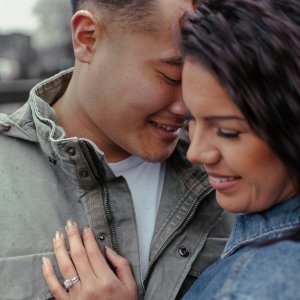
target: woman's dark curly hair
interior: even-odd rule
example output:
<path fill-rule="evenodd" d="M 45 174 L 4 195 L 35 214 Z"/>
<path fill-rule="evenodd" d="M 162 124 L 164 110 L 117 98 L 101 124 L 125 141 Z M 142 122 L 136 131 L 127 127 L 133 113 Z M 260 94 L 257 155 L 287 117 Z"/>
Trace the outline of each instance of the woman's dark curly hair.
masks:
<path fill-rule="evenodd" d="M 207 68 L 217 79 L 227 91 L 232 100 L 245 116 L 252 129 L 272 148 L 286 165 L 300 188 L 300 2 L 295 0 L 209 0 L 201 3 L 194 14 L 185 14 L 182 29 L 182 38 L 181 47 L 185 58 L 192 59 Z"/>
<path fill-rule="evenodd" d="M 242 112 L 253 130 L 268 144 L 284 163 L 295 180 L 298 191 L 300 186 L 300 1 L 296 0 L 208 0 L 202 1 L 195 13 L 188 13 L 184 15 L 182 27 L 182 37 L 181 46 L 184 57 L 202 65 L 211 72 L 227 91 L 229 96 Z"/>

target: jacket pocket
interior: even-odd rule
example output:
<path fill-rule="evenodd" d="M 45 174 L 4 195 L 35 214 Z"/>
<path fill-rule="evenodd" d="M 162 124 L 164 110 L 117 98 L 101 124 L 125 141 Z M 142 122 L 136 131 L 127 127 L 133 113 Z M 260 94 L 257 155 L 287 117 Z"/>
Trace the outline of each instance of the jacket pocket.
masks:
<path fill-rule="evenodd" d="M 54 296 L 50 292 L 48 287 L 43 277 L 41 259 L 43 257 L 49 258 L 53 263 L 56 276 L 61 283 L 64 281 L 59 271 L 54 253 L 50 251 L 50 253 L 35 254 L 31 255 L 13 257 L 1 258 L 0 261 L 0 300 L 43 300 L 50 299 Z"/>
<path fill-rule="evenodd" d="M 203 247 L 198 256 L 192 265 L 192 266 L 188 274 L 188 275 L 196 277 L 199 277 L 201 273 L 205 271 L 212 264 L 219 259 L 224 249 L 227 242 L 228 238 L 218 238 L 208 237 Z"/>

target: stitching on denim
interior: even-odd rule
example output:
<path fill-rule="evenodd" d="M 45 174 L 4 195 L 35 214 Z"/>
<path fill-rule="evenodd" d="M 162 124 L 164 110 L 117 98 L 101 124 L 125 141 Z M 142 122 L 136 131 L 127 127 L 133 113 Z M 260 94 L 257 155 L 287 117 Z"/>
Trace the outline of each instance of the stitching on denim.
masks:
<path fill-rule="evenodd" d="M 225 281 L 223 286 L 219 294 L 222 297 L 229 297 L 232 292 L 233 287 L 236 282 L 237 278 L 239 275 L 241 270 L 245 265 L 249 263 L 249 259 L 253 257 L 256 253 L 258 250 L 257 248 L 253 248 L 248 252 L 244 253 L 234 264 L 230 271 L 228 276 Z"/>
<path fill-rule="evenodd" d="M 234 245 L 227 250 L 227 251 L 223 253 L 222 258 L 224 258 L 229 255 L 230 255 L 234 252 L 239 248 L 244 245 L 250 244 L 252 243 L 258 238 L 262 239 L 263 238 L 273 234 L 279 233 L 283 231 L 286 231 L 294 229 L 300 226 L 298 222 L 297 223 L 293 223 L 288 225 L 282 226 L 279 227 L 270 231 L 270 230 L 262 234 L 261 233 L 250 236 L 249 238 L 244 240 L 240 240 L 234 243 Z"/>

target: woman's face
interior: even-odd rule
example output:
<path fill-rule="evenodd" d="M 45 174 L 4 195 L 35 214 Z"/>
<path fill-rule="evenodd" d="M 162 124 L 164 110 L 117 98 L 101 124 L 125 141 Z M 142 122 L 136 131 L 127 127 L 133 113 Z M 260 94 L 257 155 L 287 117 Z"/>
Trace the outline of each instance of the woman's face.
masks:
<path fill-rule="evenodd" d="M 201 65 L 187 60 L 184 65 L 183 74 L 183 90 L 184 102 L 194 118 L 190 123 L 190 138 L 192 142 L 187 154 L 188 159 L 195 164 L 202 164 L 209 175 L 209 181 L 216 190 L 217 202 L 226 210 L 232 212 L 241 212 L 245 213 L 262 211 L 276 204 L 284 201 L 296 194 L 292 180 L 286 168 L 279 158 L 269 146 L 252 131 L 242 113 L 229 97 L 226 91 L 212 75 Z"/>

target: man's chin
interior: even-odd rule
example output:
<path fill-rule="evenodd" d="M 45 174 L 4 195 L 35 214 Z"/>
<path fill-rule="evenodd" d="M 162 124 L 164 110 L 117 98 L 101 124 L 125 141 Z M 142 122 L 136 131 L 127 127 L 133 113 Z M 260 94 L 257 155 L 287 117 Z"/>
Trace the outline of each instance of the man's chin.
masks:
<path fill-rule="evenodd" d="M 175 148 L 175 147 L 168 151 L 164 151 L 160 152 L 156 151 L 151 153 L 138 153 L 134 154 L 134 155 L 139 157 L 144 160 L 151 163 L 159 163 L 165 161 L 170 157 L 173 152 Z"/>
<path fill-rule="evenodd" d="M 149 143 L 143 147 L 131 149 L 127 148 L 126 150 L 127 152 L 144 160 L 151 163 L 159 163 L 167 160 L 171 155 L 175 149 L 175 148 L 177 144 L 178 140 L 177 140 L 170 143 L 156 143 L 156 145 L 152 144 L 153 145 L 149 145 Z"/>

